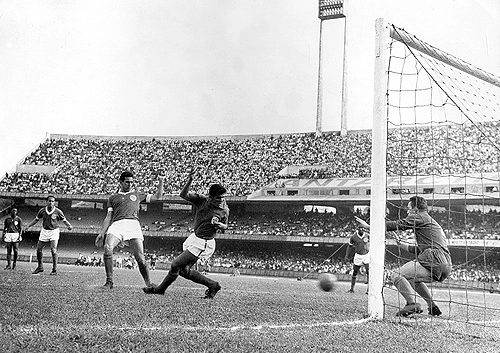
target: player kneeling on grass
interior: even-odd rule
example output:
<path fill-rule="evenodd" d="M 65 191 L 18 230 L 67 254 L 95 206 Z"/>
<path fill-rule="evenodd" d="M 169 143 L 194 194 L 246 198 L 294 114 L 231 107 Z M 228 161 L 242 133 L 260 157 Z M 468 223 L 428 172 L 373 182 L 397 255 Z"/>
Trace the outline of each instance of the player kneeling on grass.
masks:
<path fill-rule="evenodd" d="M 414 313 L 422 313 L 421 305 L 415 301 L 415 291 L 427 302 L 429 315 L 436 316 L 441 315 L 441 311 L 434 301 L 429 289 L 426 284 L 435 281 L 442 282 L 449 276 L 452 266 L 451 257 L 448 249 L 445 235 L 441 227 L 428 213 L 427 201 L 423 198 L 418 196 L 412 196 L 408 205 L 408 214 L 406 218 L 395 221 L 386 221 L 386 230 L 391 232 L 401 230 L 414 230 L 416 245 L 405 244 L 397 237 L 397 245 L 417 258 L 405 264 L 400 268 L 392 273 L 392 280 L 399 292 L 406 300 L 406 306 L 398 312 L 396 316 L 407 316 Z M 362 220 L 356 219 L 363 227 L 369 228 L 368 224 Z"/>
<path fill-rule="evenodd" d="M 206 261 L 211 257 L 215 249 L 215 237 L 217 230 L 223 230 L 227 229 L 229 211 L 223 195 L 226 193 L 226 189 L 220 184 L 214 184 L 209 188 L 209 197 L 193 192 L 188 192 L 192 182 L 195 169 L 192 169 L 189 173 L 188 179 L 180 194 L 181 197 L 192 204 L 195 210 L 194 229 L 194 233 L 187 238 L 183 244 L 183 252 L 173 260 L 171 267 L 167 275 L 160 285 L 142 288 L 146 294 L 164 294 L 167 288 L 176 280 L 179 275 L 196 283 L 204 285 L 208 288 L 205 293 L 205 299 L 213 299 L 221 287 L 219 283 L 203 275 L 192 267 L 200 260 Z"/>

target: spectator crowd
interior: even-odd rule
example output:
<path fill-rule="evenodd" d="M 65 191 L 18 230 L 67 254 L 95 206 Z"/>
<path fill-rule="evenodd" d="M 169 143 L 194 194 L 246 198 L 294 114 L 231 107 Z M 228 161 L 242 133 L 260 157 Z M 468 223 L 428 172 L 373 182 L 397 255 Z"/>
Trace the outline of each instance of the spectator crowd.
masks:
<path fill-rule="evenodd" d="M 182 186 L 186 166 L 204 167 L 204 174 L 195 181 L 194 187 L 205 187 L 211 182 L 219 182 L 227 186 L 229 195 L 246 196 L 266 185 L 275 182 L 279 173 L 289 166 L 303 166 L 298 173 L 286 177 L 309 178 L 341 178 L 366 177 L 370 175 L 371 161 L 371 132 L 359 132 L 342 135 L 330 132 L 317 136 L 311 133 L 274 135 L 197 138 L 116 139 L 110 138 L 71 138 L 47 139 L 20 164 L 50 166 L 56 168 L 51 174 L 35 173 L 10 173 L 0 180 L 0 191 L 33 192 L 64 194 L 108 194 L 114 191 L 119 174 L 125 168 L 132 170 L 141 185 L 153 191 L 158 174 L 166 177 L 165 190 L 166 194 L 178 194 Z M 388 141 L 388 164 L 390 175 L 424 175 L 491 172 L 498 170 L 499 150 L 492 142 L 500 125 L 496 123 L 485 123 L 479 128 L 475 125 L 448 125 L 425 127 L 390 129 Z"/>

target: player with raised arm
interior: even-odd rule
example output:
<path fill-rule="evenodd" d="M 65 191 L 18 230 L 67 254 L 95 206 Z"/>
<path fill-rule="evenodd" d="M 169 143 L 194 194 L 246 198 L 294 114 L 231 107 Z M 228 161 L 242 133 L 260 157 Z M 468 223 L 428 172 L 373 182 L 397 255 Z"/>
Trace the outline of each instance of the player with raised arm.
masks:
<path fill-rule="evenodd" d="M 395 221 L 386 221 L 386 230 L 390 232 L 404 230 L 413 230 L 417 244 L 413 245 L 401 241 L 399 237 L 395 237 L 398 246 L 415 256 L 415 260 L 410 261 L 397 270 L 393 271 L 391 276 L 392 282 L 406 301 L 406 305 L 398 312 L 396 316 L 407 316 L 414 313 L 422 312 L 420 304 L 415 301 L 415 291 L 427 302 L 429 315 L 438 316 L 443 314 L 434 301 L 430 291 L 426 284 L 435 281 L 442 282 L 449 276 L 452 266 L 452 262 L 445 235 L 441 227 L 428 213 L 427 201 L 419 196 L 412 196 L 408 204 L 408 214 L 406 218 Z M 369 228 L 368 224 L 357 217 L 358 222 L 365 228 Z"/>
<path fill-rule="evenodd" d="M 209 299 L 213 299 L 221 287 L 219 283 L 205 276 L 193 268 L 199 259 L 206 261 L 211 257 L 215 249 L 215 237 L 218 230 L 224 230 L 228 228 L 228 221 L 229 211 L 224 196 L 226 190 L 221 184 L 214 184 L 210 186 L 208 196 L 189 191 L 196 169 L 190 169 L 187 181 L 179 196 L 193 205 L 195 213 L 194 226 L 194 232 L 183 242 L 183 252 L 173 260 L 171 267 L 168 273 L 160 285 L 143 288 L 144 292 L 148 294 L 164 294 L 167 288 L 176 280 L 179 275 L 196 283 L 201 284 L 207 287 L 204 298 Z"/>
<path fill-rule="evenodd" d="M 141 202 L 149 203 L 160 199 L 163 193 L 163 178 L 159 179 L 158 189 L 155 194 L 141 193 L 132 188 L 134 181 L 134 174 L 128 170 L 121 173 L 119 180 L 119 191 L 109 197 L 107 204 L 107 214 L 103 222 L 102 228 L 95 240 L 95 244 L 98 248 L 104 246 L 104 253 L 103 257 L 106 276 L 105 288 L 113 289 L 113 251 L 116 246 L 122 246 L 129 245 L 133 253 L 146 286 L 151 286 L 148 265 L 145 259 L 143 243 L 144 239 L 138 216 Z"/>

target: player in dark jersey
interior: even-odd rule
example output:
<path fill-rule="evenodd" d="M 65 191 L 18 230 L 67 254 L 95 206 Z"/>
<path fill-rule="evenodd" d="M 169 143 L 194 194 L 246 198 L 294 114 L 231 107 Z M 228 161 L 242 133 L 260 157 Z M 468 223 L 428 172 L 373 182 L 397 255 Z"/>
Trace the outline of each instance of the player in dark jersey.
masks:
<path fill-rule="evenodd" d="M 43 249 L 48 242 L 49 244 L 50 242 L 53 266 L 51 273 L 51 275 L 57 275 L 57 262 L 58 258 L 57 253 L 57 248 L 60 236 L 60 230 L 58 222 L 61 221 L 65 224 L 68 230 L 72 230 L 72 225 L 67 220 L 63 212 L 58 208 L 54 206 L 56 201 L 54 196 L 51 195 L 47 197 L 47 206 L 39 210 L 34 220 L 29 224 L 27 226 L 26 230 L 36 223 L 41 219 L 42 221 L 42 227 L 37 245 L 37 256 L 38 266 L 33 272 L 33 274 L 38 274 L 43 272 Z"/>
<path fill-rule="evenodd" d="M 130 246 L 136 260 L 140 272 L 147 287 L 151 285 L 148 266 L 145 259 L 143 243 L 144 239 L 138 216 L 140 205 L 143 201 L 147 203 L 160 199 L 163 193 L 163 179 L 160 178 L 158 188 L 156 194 L 151 194 L 141 193 L 131 188 L 135 178 L 130 171 L 125 171 L 120 175 L 119 182 L 119 191 L 109 197 L 107 205 L 107 214 L 103 222 L 102 228 L 94 243 L 98 247 L 104 246 L 104 252 L 103 257 L 106 276 L 105 288 L 113 289 L 113 251 L 116 246 Z"/>
<path fill-rule="evenodd" d="M 211 257 L 215 249 L 215 235 L 218 230 L 224 230 L 228 228 L 228 222 L 229 210 L 226 204 L 224 196 L 226 190 L 221 184 L 214 184 L 210 186 L 208 197 L 200 194 L 189 191 L 196 169 L 192 169 L 189 173 L 187 182 L 180 194 L 182 198 L 191 203 L 194 207 L 195 212 L 194 227 L 194 233 L 187 238 L 183 244 L 183 252 L 173 260 L 170 270 L 162 282 L 159 286 L 154 286 L 143 288 L 144 292 L 148 294 L 164 294 L 167 288 L 176 280 L 179 275 L 196 283 L 201 284 L 207 287 L 204 298 L 209 299 L 213 299 L 221 287 L 219 283 L 203 275 L 193 268 L 199 259 L 206 261 Z"/>
<path fill-rule="evenodd" d="M 415 299 L 417 293 L 427 302 L 429 315 L 438 316 L 443 314 L 434 301 L 430 291 L 426 284 L 435 281 L 442 282 L 449 276 L 452 266 L 452 262 L 445 235 L 441 227 L 428 213 L 427 201 L 419 196 L 412 196 L 408 205 L 408 214 L 406 218 L 395 221 L 386 221 L 386 230 L 395 235 L 394 231 L 407 230 L 413 230 L 416 241 L 415 245 L 402 242 L 399 237 L 396 237 L 397 245 L 417 258 L 405 264 L 398 270 L 393 271 L 391 276 L 394 284 L 406 301 L 405 307 L 398 312 L 396 316 L 407 316 L 414 313 L 422 312 L 421 306 Z M 358 219 L 361 225 L 366 228 L 370 226 L 367 223 Z"/>
<path fill-rule="evenodd" d="M 6 243 L 7 257 L 7 265 L 4 270 L 15 269 L 18 256 L 19 243 L 22 239 L 22 219 L 17 215 L 19 211 L 15 207 L 11 209 L 10 217 L 5 218 L 4 224 L 2 240 Z M 12 256 L 12 262 L 10 261 Z"/>
<path fill-rule="evenodd" d="M 349 259 L 353 258 L 353 270 L 351 278 L 351 286 L 348 293 L 354 293 L 354 288 L 357 280 L 357 276 L 362 266 L 364 266 L 367 276 L 369 276 L 369 264 L 370 260 L 369 247 L 369 234 L 367 233 L 360 227 L 355 234 L 351 236 L 349 242 L 345 257 L 349 260 Z"/>

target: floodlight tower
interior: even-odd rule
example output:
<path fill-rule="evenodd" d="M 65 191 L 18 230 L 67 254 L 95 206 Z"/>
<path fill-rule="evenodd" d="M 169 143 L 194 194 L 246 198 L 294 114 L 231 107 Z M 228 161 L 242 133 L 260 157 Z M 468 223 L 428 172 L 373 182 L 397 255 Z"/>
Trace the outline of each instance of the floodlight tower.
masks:
<path fill-rule="evenodd" d="M 319 9 L 318 16 L 320 20 L 320 29 L 319 58 L 318 81 L 317 111 L 316 128 L 316 136 L 322 136 L 322 122 L 323 118 L 322 114 L 323 102 L 323 74 L 322 70 L 324 62 L 324 58 L 323 47 L 324 43 L 323 32 L 323 21 L 333 19 L 344 18 L 344 37 L 343 60 L 342 88 L 341 115 L 341 134 L 344 135 L 347 133 L 347 91 L 346 68 L 346 50 L 347 46 L 346 25 L 346 10 L 347 0 L 319 0 Z"/>

